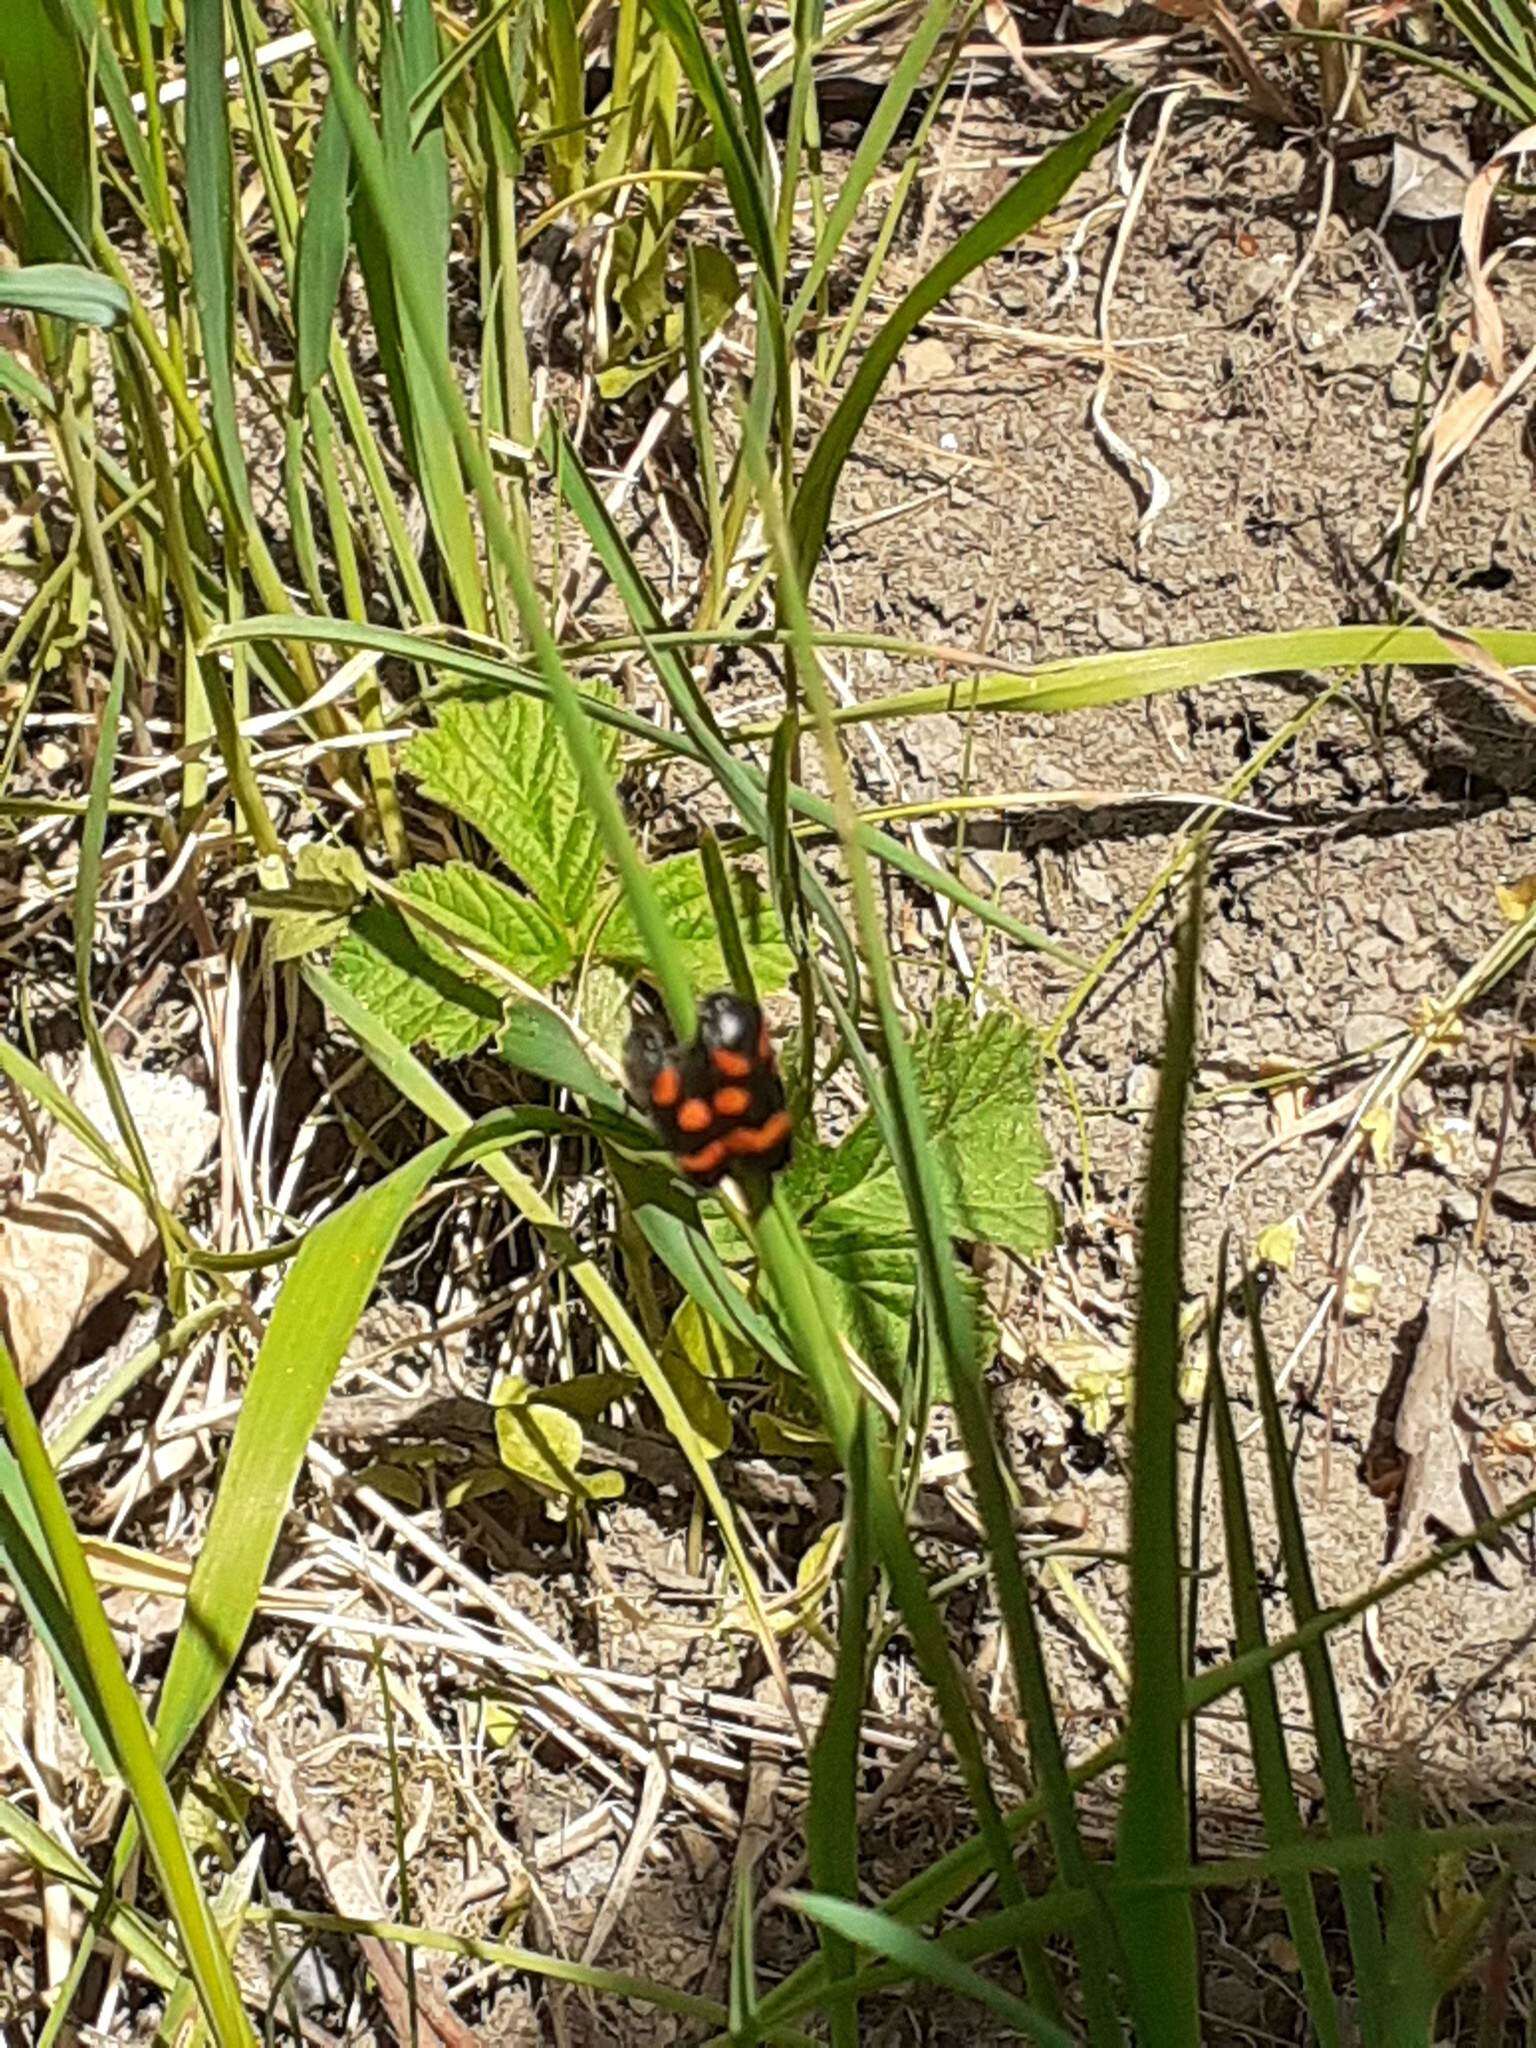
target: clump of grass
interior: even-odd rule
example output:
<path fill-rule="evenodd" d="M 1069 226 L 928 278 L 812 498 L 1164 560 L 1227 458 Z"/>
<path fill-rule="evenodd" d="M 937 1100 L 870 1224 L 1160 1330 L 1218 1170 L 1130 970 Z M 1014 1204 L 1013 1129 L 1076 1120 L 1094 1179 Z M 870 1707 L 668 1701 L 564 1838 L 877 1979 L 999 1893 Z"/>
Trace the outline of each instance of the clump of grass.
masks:
<path fill-rule="evenodd" d="M 417 1207 L 452 1176 L 483 1172 L 581 1302 L 603 1369 L 508 1400 L 494 1480 L 590 1513 L 613 1479 L 587 1462 L 583 1402 L 645 1398 L 683 1454 L 770 1664 L 781 1669 L 767 1602 L 717 1460 L 737 1421 L 700 1357 L 744 1356 L 843 1481 L 833 1689 L 814 1739 L 807 1829 L 818 1957 L 771 1989 L 757 1981 L 750 1891 L 741 1891 L 728 2002 L 424 1929 L 338 1919 L 336 1929 L 551 1976 L 683 2014 L 731 2041 L 804 2041 L 813 2022 L 842 2048 L 892 1988 L 924 1978 L 1039 2040 L 1194 2042 L 1202 2031 L 1197 1896 L 1213 1887 L 1274 1887 L 1284 1904 L 1313 2030 L 1345 2039 L 1338 1987 L 1352 1983 L 1367 2044 L 1425 2040 L 1469 1953 L 1464 1926 L 1418 1954 L 1432 1855 L 1504 1843 L 1498 1830 L 1366 1830 L 1329 1664 L 1329 1637 L 1391 1587 L 1320 1612 L 1258 1324 L 1253 1325 L 1269 1487 L 1283 1533 L 1293 1632 L 1263 1640 L 1248 1505 L 1214 1334 L 1208 1380 L 1236 1654 L 1197 1678 L 1181 1613 L 1189 1561 L 1180 1390 L 1181 1162 L 1198 967 L 1198 916 L 1186 915 L 1145 1202 L 1133 1437 L 1128 1717 L 1119 1742 L 1071 1762 L 985 1391 L 988 1346 L 956 1241 L 1045 1244 L 1032 1027 L 955 1005 L 911 1029 L 878 903 L 884 865 L 1015 943 L 1077 960 L 858 812 L 841 750 L 851 718 L 954 709 L 952 687 L 847 710 L 831 704 L 814 593 L 840 479 L 904 342 L 956 285 L 1061 205 L 1127 112 L 1120 97 L 1062 136 L 873 324 L 864 320 L 896 211 L 845 308 L 835 268 L 909 109 L 921 140 L 972 10 L 930 0 L 835 191 L 817 131 L 816 71 L 843 38 L 896 26 L 881 9 L 800 7 L 771 39 L 730 0 L 709 18 L 675 0 L 624 0 L 601 26 L 560 5 L 439 18 L 426 0 L 347 13 L 305 0 L 279 63 L 251 0 L 159 10 L 15 0 L 0 59 L 11 140 L 1 190 L 26 345 L 0 352 L 0 393 L 47 453 L 57 523 L 39 523 L 5 663 L 40 678 L 83 637 L 108 655 L 74 901 L 79 1031 L 109 1072 L 92 957 L 103 863 L 124 802 L 116 735 L 171 730 L 142 845 L 161 868 L 236 882 L 290 999 L 304 986 L 398 1098 L 438 1131 L 296 1230 L 274 1207 L 242 1250 L 214 1249 L 163 1215 L 167 1298 L 189 1329 L 228 1307 L 255 1314 L 242 1275 L 281 1264 L 151 1724 L 127 1678 L 18 1377 L 0 1356 L 0 1404 L 15 1457 L 0 1466 L 0 1553 L 96 1750 L 133 1800 L 103 1871 L 87 1872 L 8 1807 L 0 1832 L 92 1907 L 43 2033 L 62 2032 L 97 1941 L 118 1945 L 221 2045 L 254 2034 L 230 1952 L 250 1895 L 207 1899 L 171 1791 L 245 1643 L 324 1400 L 385 1263 Z M 650 994 L 687 1039 L 700 997 L 723 979 L 797 1003 L 802 1106 L 831 1061 L 852 1071 L 866 1113 L 838 1149 L 805 1128 L 793 1173 L 726 1193 L 726 1219 L 678 1180 L 616 1086 L 614 1029 L 588 1028 L 589 996 Z M 859 1734 L 876 1648 L 897 1623 L 911 1640 L 975 1815 L 976 1837 L 871 1910 L 859 1848 Z M 981 1715 L 907 1516 L 916 1449 L 940 1394 L 958 1421 L 1025 1727 L 1034 1796 L 1006 1811 Z M 1260 669 L 1444 660 L 1434 634 L 1352 627 L 975 679 L 973 707 L 1068 711 Z M 701 552 L 682 629 L 583 455 L 578 410 L 617 437 L 667 379 L 694 429 Z M 1191 1740 L 1207 1707 L 1235 1693 L 1245 1712 L 1269 1849 L 1236 1868 L 1191 1853 Z M 550 397 L 526 350 L 531 253 L 553 214 L 596 236 L 582 374 Z M 666 861 L 648 857 L 627 808 L 625 747 L 704 774 L 729 829 Z M 750 641 L 781 695 L 770 732 L 727 730 L 699 678 L 712 653 Z M 1323 1828 L 1302 1831 L 1272 1674 L 1293 1657 L 1303 1671 L 1326 1806 Z M 541 1169 L 571 1143 L 611 1190 L 619 1258 L 584 1246 Z M 565 604 L 573 550 L 601 565 L 624 629 L 599 643 Z M 1079 1792 L 1124 1767 L 1113 1853 L 1090 1854 Z M 475 1117 L 452 1061 L 494 1055 L 522 1095 Z M 641 716 L 602 674 L 618 645 L 640 661 L 669 722 Z M 123 1105 L 100 1150 L 155 1203 L 153 1173 Z M 122 1894 L 142 1837 L 180 1947 Z M 481 373 L 467 380 L 452 327 L 468 256 Z M 708 344 L 729 322 L 751 365 L 740 390 L 711 372 Z M 23 1048 L 2 1045 L 7 1079 L 44 1107 L 58 1094 Z M 806 425 L 805 379 L 851 367 L 819 434 Z M 1343 1936 L 1323 1944 L 1315 1886 L 1328 1873 L 1344 1902 Z M 348 274 L 359 282 L 377 377 L 341 308 Z M 1531 660 L 1531 636 L 1505 635 L 1497 658 Z M 985 1874 L 988 1910 L 952 1911 Z M 1026 1888 L 1021 1844 L 1051 1875 Z"/>

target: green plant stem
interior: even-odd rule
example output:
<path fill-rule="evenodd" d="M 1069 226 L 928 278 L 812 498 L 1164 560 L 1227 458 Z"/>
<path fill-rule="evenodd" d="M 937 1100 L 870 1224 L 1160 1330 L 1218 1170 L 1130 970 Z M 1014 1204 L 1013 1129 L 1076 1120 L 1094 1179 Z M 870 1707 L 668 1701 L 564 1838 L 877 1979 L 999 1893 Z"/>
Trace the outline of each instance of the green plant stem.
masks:
<path fill-rule="evenodd" d="M 103 1720 L 185 1952 L 211 2032 L 221 2048 L 254 2048 L 255 2037 L 247 2018 L 231 1966 L 180 1830 L 175 1804 L 159 1766 L 143 1708 L 126 1675 L 102 1603 L 47 1450 L 9 1351 L 0 1341 L 0 1417 L 22 1473 L 56 1575 L 86 1655 L 97 1690 Z"/>

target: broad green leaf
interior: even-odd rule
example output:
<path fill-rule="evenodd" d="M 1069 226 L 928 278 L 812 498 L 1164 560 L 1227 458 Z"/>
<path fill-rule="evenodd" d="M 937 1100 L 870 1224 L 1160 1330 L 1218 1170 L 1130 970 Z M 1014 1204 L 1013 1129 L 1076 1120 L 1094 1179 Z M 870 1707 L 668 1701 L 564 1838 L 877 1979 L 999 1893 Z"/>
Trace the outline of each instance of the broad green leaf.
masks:
<path fill-rule="evenodd" d="M 299 848 L 294 865 L 294 884 L 289 890 L 247 899 L 250 912 L 273 919 L 267 945 L 267 959 L 276 962 L 300 958 L 338 941 L 367 892 L 367 875 L 360 856 L 352 848 L 307 844 Z"/>
<path fill-rule="evenodd" d="M 438 705 L 433 726 L 416 737 L 405 750 L 404 763 L 430 797 L 455 811 L 479 832 L 566 931 L 575 934 L 592 903 L 603 863 L 600 834 L 554 714 L 546 703 L 532 698 L 511 695 L 490 699 L 452 699 Z M 592 735 L 610 769 L 616 754 L 616 737 L 609 727 L 594 727 Z"/>
<path fill-rule="evenodd" d="M 1053 1204 L 1038 1182 L 1052 1161 L 1038 1121 L 1037 1054 L 1033 1033 L 1017 1018 L 996 1010 L 977 1023 L 960 1002 L 940 1004 L 930 1026 L 913 1040 L 912 1052 L 944 1195 L 946 1223 L 954 1236 L 1034 1255 L 1051 1243 L 1055 1222 Z M 851 1229 L 856 1237 L 881 1224 L 899 1230 L 908 1214 L 901 1187 L 872 1115 L 865 1116 L 832 1155 L 803 1169 L 810 1180 L 819 1166 L 825 1173 L 825 1198 L 816 1209 L 815 1225 L 830 1236 Z"/>
<path fill-rule="evenodd" d="M 707 1314 L 690 1298 L 677 1310 L 664 1342 L 661 1357 L 664 1367 L 670 1368 L 674 1361 L 684 1362 L 697 1374 L 711 1381 L 750 1378 L 760 1371 L 756 1351 L 734 1332 Z"/>
<path fill-rule="evenodd" d="M 422 907 L 423 917 L 414 918 L 408 903 L 402 911 L 428 953 L 444 966 L 495 993 L 506 990 L 506 984 L 453 949 L 443 934 L 451 934 L 534 987 L 542 988 L 571 971 L 575 959 L 568 941 L 541 907 L 489 873 L 466 862 L 421 866 L 398 878 L 397 892 Z"/>
<path fill-rule="evenodd" d="M 918 1254 L 912 1230 L 891 1223 L 879 1209 L 824 1220 L 821 1212 L 805 1228 L 805 1242 L 832 1296 L 838 1331 L 889 1386 L 898 1385 L 907 1370 L 914 1323 L 918 1310 Z M 979 1347 L 989 1345 L 993 1335 L 979 1283 L 963 1269 L 956 1276 L 970 1305 L 972 1327 Z M 946 1385 L 935 1383 L 936 1397 L 947 1397 Z"/>
<path fill-rule="evenodd" d="M 495 996 L 435 958 L 397 912 L 373 906 L 359 915 L 335 952 L 331 970 L 337 982 L 406 1047 L 426 1044 L 448 1057 L 473 1053 L 492 1036 L 501 1022 L 503 1005 Z"/>
<path fill-rule="evenodd" d="M 566 1409 L 545 1398 L 516 1377 L 497 1391 L 496 1433 L 499 1451 L 508 1471 L 545 1497 L 587 1499 L 615 1498 L 624 1492 L 624 1477 L 615 1471 L 578 1472 L 586 1445 L 580 1421 Z"/>
<path fill-rule="evenodd" d="M 719 1456 L 729 1448 L 732 1438 L 731 1416 L 710 1381 L 717 1377 L 745 1376 L 753 1370 L 755 1358 L 736 1337 L 704 1315 L 694 1301 L 687 1300 L 677 1314 L 659 1355 L 661 1368 L 709 1456 Z"/>
<path fill-rule="evenodd" d="M 658 863 L 651 871 L 655 886 L 695 987 L 712 990 L 729 982 L 701 855 L 695 851 Z M 737 866 L 732 878 L 741 932 L 760 993 L 784 988 L 794 970 L 794 956 L 788 948 L 773 904 L 755 876 Z M 626 907 L 621 904 L 602 922 L 595 938 L 598 957 L 640 968 L 646 963 L 640 937 Z"/>
<path fill-rule="evenodd" d="M 47 263 L 0 270 L 0 306 L 45 315 L 103 329 L 113 329 L 127 319 L 131 303 L 128 293 L 113 278 L 75 263 Z"/>

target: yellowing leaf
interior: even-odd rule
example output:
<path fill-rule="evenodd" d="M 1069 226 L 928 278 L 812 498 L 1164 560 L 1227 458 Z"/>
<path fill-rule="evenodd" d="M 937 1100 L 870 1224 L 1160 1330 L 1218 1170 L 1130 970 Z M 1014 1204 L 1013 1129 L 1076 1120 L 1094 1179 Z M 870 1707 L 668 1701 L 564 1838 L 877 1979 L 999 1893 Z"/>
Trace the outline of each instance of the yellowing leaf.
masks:
<path fill-rule="evenodd" d="M 1498 884 L 1495 891 L 1496 901 L 1501 912 L 1511 924 L 1520 924 L 1536 904 L 1536 874 L 1528 874 L 1507 885 Z"/>
<path fill-rule="evenodd" d="M 624 1491 L 624 1479 L 617 1471 L 578 1472 L 586 1444 L 580 1421 L 567 1410 L 542 1397 L 519 1378 L 511 1379 L 496 1393 L 496 1436 L 503 1463 L 515 1477 L 549 1500 L 615 1498 Z"/>
<path fill-rule="evenodd" d="M 494 1747 L 508 1748 L 516 1739 L 523 1724 L 522 1710 L 511 1701 L 493 1698 L 483 1698 L 480 1704 L 480 1724 L 482 1737 Z"/>
<path fill-rule="evenodd" d="M 1041 1353 L 1046 1363 L 1063 1383 L 1069 1404 L 1077 1409 L 1088 1433 L 1101 1436 L 1109 1431 L 1115 1412 L 1127 1405 L 1129 1354 L 1119 1347 L 1097 1339 L 1069 1338 L 1046 1343 Z"/>
<path fill-rule="evenodd" d="M 1429 997 L 1425 996 L 1421 1000 L 1416 1016 L 1416 1028 L 1420 1036 L 1426 1038 L 1434 1049 L 1443 1050 L 1460 1042 L 1464 1036 L 1464 1028 L 1459 1017 L 1453 1013 L 1447 1013 Z"/>
<path fill-rule="evenodd" d="M 1288 1271 L 1292 1269 L 1300 1239 L 1299 1219 L 1294 1215 L 1281 1222 L 1269 1225 L 1259 1233 L 1255 1246 L 1257 1257 L 1281 1270 Z"/>
<path fill-rule="evenodd" d="M 1365 1132 L 1376 1164 L 1384 1170 L 1390 1170 L 1394 1164 L 1398 1117 L 1398 1104 L 1395 1094 L 1372 1106 L 1360 1119 L 1360 1127 Z"/>
<path fill-rule="evenodd" d="M 1345 1276 L 1343 1297 L 1345 1312 L 1349 1316 L 1364 1317 L 1374 1310 L 1383 1281 L 1383 1275 L 1369 1264 L 1359 1263 L 1352 1267 Z"/>

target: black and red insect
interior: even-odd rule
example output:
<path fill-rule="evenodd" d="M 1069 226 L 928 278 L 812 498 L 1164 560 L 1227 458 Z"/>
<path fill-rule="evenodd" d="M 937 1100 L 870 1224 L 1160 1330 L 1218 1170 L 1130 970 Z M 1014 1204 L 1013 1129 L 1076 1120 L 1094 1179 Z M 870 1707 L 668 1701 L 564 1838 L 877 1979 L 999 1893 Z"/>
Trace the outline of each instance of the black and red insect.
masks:
<path fill-rule="evenodd" d="M 749 1166 L 771 1173 L 788 1162 L 793 1129 L 767 1026 L 758 1005 L 729 991 L 712 995 L 700 1005 L 698 1034 L 690 1046 L 678 1046 L 652 1021 L 636 1025 L 624 1050 L 626 1071 L 633 1097 L 646 1110 L 681 1169 L 699 1186 L 713 1187 L 725 1176 Z"/>

